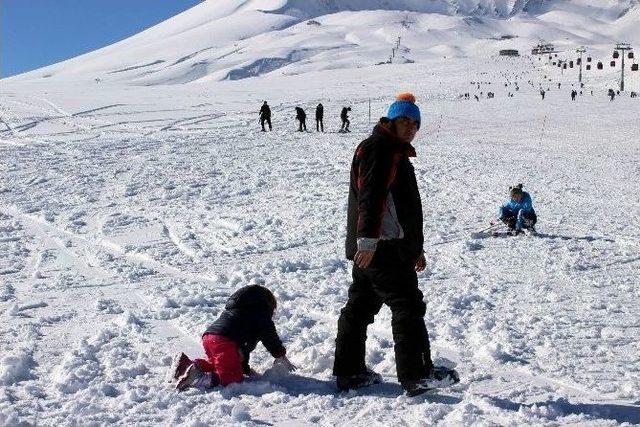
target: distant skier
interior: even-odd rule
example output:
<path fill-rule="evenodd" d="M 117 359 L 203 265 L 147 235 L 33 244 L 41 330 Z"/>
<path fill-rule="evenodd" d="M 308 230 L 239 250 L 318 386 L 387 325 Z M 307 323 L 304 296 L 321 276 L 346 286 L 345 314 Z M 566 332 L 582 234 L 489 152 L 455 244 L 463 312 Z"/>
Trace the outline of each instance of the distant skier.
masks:
<path fill-rule="evenodd" d="M 577 91 L 576 90 L 572 90 L 571 93 L 571 100 L 574 101 L 575 101 L 577 95 Z"/>
<path fill-rule="evenodd" d="M 300 107 L 295 107 L 296 113 L 296 118 L 299 122 L 299 132 L 307 131 L 306 120 L 306 114 L 304 110 Z"/>
<path fill-rule="evenodd" d="M 323 120 L 324 110 L 322 103 L 319 103 L 317 107 L 316 108 L 315 116 L 316 122 L 316 130 L 319 132 L 324 132 Z"/>
<path fill-rule="evenodd" d="M 542 89 L 541 88 L 540 93 L 542 100 L 546 99 L 545 98 L 546 92 Z"/>
<path fill-rule="evenodd" d="M 508 226 L 510 234 L 515 235 L 522 233 L 524 229 L 535 231 L 535 225 L 537 221 L 537 217 L 533 207 L 531 196 L 522 190 L 523 186 L 521 183 L 513 187 L 510 187 L 510 200 L 504 204 L 499 209 L 499 220 Z"/>
<path fill-rule="evenodd" d="M 265 122 L 268 124 L 270 132 L 272 130 L 271 117 L 271 111 L 267 101 L 264 101 L 259 113 L 260 121 L 263 133 L 264 131 L 265 133 Z"/>
<path fill-rule="evenodd" d="M 190 387 L 208 388 L 220 385 L 225 386 L 232 383 L 242 382 L 245 375 L 253 374 L 249 364 L 250 353 L 254 350 L 258 342 L 262 342 L 271 355 L 275 358 L 274 365 L 280 365 L 291 371 L 297 369 L 286 356 L 286 351 L 276 331 L 272 318 L 277 305 L 275 297 L 267 288 L 257 285 L 252 285 L 241 288 L 231 295 L 226 304 L 225 309 L 203 334 L 202 343 L 208 359 L 190 360 L 183 352 L 176 356 L 172 365 L 172 380 L 177 380 L 176 389 L 182 391 Z"/>
<path fill-rule="evenodd" d="M 396 370 L 399 381 L 408 395 L 422 394 L 437 385 L 450 384 L 459 380 L 454 370 L 434 366 L 431 358 L 429 338 L 424 319 L 426 307 L 418 284 L 417 273 L 425 270 L 426 262 L 423 250 L 423 216 L 418 185 L 410 158 L 416 155 L 412 142 L 421 124 L 420 111 L 412 94 L 401 94 L 389 108 L 386 118 L 382 118 L 369 137 L 356 148 L 352 163 L 348 203 L 346 249 L 347 258 L 354 261 L 352 273 L 353 281 L 349 288 L 347 303 L 341 311 L 338 323 L 333 373 L 337 378 L 337 387 L 343 391 L 359 388 L 381 382 L 383 378 L 365 365 L 367 328 L 372 322 L 384 303 L 391 308 Z"/>
<path fill-rule="evenodd" d="M 349 128 L 350 122 L 348 118 L 348 114 L 351 110 L 351 107 L 343 107 L 341 113 L 341 119 L 342 123 L 341 126 L 341 131 L 344 132 L 350 132 Z"/>

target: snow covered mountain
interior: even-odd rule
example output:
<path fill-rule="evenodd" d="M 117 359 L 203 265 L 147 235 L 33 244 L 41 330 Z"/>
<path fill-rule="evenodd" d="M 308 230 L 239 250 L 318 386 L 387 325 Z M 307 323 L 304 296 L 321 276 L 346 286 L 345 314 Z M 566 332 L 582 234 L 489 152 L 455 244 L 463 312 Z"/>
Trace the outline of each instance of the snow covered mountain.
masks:
<path fill-rule="evenodd" d="M 15 77 L 19 81 L 48 79 L 117 82 L 139 85 L 175 84 L 197 81 L 233 80 L 273 73 L 289 75 L 328 69 L 364 67 L 389 60 L 395 43 L 400 36 L 400 46 L 393 58 L 394 62 L 414 62 L 441 57 L 488 56 L 507 46 L 527 51 L 541 40 L 555 43 L 562 49 L 573 49 L 579 45 L 586 45 L 599 52 L 608 52 L 613 43 L 620 41 L 640 42 L 640 7 L 637 0 L 397 0 L 209 0 L 131 38 L 76 58 Z"/>

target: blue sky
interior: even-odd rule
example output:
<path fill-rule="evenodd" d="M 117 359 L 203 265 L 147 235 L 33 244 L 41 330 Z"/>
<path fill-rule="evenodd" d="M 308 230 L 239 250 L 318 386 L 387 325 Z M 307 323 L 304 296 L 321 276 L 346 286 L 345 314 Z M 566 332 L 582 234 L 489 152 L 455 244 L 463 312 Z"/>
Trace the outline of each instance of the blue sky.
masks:
<path fill-rule="evenodd" d="M 123 39 L 137 33 L 197 4 L 200 0 L 0 0 L 0 52 L 0 77 L 7 77 L 54 63 L 88 52 Z"/>

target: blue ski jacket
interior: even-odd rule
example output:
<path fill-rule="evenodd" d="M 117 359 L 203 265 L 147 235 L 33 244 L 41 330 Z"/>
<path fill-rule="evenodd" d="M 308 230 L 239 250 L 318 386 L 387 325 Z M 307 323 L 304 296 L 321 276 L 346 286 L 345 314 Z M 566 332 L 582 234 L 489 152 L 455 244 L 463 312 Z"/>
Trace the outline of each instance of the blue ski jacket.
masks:
<path fill-rule="evenodd" d="M 509 200 L 509 201 L 500 206 L 498 213 L 499 219 L 502 220 L 508 217 L 516 217 L 520 226 L 524 216 L 535 212 L 533 206 L 531 197 L 528 192 L 523 192 L 523 196 L 521 201 L 517 202 L 513 200 Z"/>

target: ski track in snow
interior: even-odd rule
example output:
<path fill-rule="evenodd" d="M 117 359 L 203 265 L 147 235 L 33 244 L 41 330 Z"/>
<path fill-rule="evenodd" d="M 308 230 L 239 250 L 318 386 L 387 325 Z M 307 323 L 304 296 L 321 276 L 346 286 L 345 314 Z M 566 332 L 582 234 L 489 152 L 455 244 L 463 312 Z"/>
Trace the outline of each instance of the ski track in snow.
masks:
<path fill-rule="evenodd" d="M 456 95 L 469 90 L 468 79 L 453 72 L 467 60 L 393 67 L 398 79 L 417 94 L 424 116 L 414 164 L 423 199 L 428 270 L 419 279 L 429 308 L 426 317 L 436 361 L 457 366 L 462 381 L 449 389 L 417 398 L 405 398 L 395 380 L 390 311 L 384 307 L 369 333 L 367 363 L 385 376 L 384 384 L 344 395 L 336 394 L 331 373 L 336 325 L 350 279 L 350 264 L 342 257 L 348 173 L 354 147 L 371 130 L 365 119 L 367 101 L 372 92 L 374 117 L 382 112 L 399 86 L 378 69 L 339 71 L 312 82 L 300 77 L 256 79 L 210 87 L 106 89 L 80 99 L 70 90 L 44 94 L 36 87 L 14 85 L 3 91 L 0 136 L 0 347 L 0 425 L 142 424 L 366 425 L 575 424 L 611 425 L 640 422 L 639 304 L 640 248 L 639 166 L 637 104 L 626 97 L 609 104 L 602 89 L 571 104 L 565 91 L 551 91 L 544 103 L 526 81 L 548 74 L 569 84 L 569 79 L 521 60 L 474 64 L 495 86 L 496 100 L 460 101 Z M 275 374 L 222 390 L 174 392 L 164 378 L 172 353 L 182 349 L 193 357 L 202 355 L 198 338 L 235 289 L 254 282 L 272 288 L 280 301 L 275 321 L 298 373 L 289 377 Z M 506 186 L 521 182 L 531 191 L 539 217 L 538 238 L 474 238 L 471 232 L 484 228 L 505 196 Z M 293 105 L 304 104 L 310 118 L 318 101 L 325 103 L 327 134 L 293 132 Z M 348 103 L 354 107 L 351 134 L 336 134 L 333 113 Z M 260 133 L 256 109 L 265 97 L 274 110 L 274 133 Z M 517 72 L 522 87 L 515 98 L 507 98 L 501 84 Z M 270 367 L 271 358 L 261 347 L 251 361 L 260 372 Z M 325 97 L 330 85 L 339 96 Z"/>

